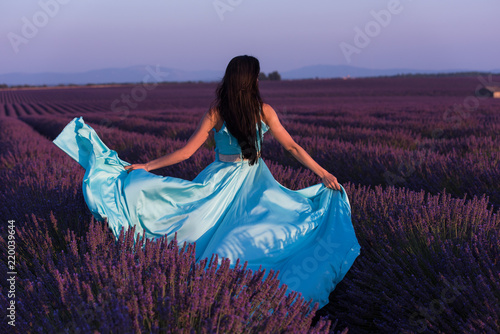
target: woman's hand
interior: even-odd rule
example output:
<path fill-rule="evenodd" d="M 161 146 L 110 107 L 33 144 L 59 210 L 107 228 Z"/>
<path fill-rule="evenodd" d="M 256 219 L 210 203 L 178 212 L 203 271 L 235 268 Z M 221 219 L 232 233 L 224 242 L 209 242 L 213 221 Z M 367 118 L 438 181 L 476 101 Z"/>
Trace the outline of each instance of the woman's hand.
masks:
<path fill-rule="evenodd" d="M 134 164 L 126 166 L 123 168 L 129 172 L 133 170 L 142 169 L 143 169 L 149 172 L 148 165 L 146 164 Z"/>
<path fill-rule="evenodd" d="M 323 175 L 322 180 L 322 181 L 325 186 L 334 190 L 341 190 L 340 186 L 337 180 L 337 178 L 328 172 L 327 172 Z"/>

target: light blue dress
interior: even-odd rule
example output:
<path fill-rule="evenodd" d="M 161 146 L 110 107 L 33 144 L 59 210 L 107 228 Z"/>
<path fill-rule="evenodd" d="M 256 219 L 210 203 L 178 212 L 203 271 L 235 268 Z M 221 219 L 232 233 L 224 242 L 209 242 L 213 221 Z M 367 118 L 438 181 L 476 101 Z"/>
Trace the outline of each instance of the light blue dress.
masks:
<path fill-rule="evenodd" d="M 196 259 L 210 258 L 213 253 L 229 258 L 233 265 L 239 257 L 241 263 L 248 261 L 248 269 L 258 270 L 259 266 L 280 271 L 280 282 L 288 285 L 288 291 L 299 291 L 306 300 L 312 299 L 321 307 L 328 303 L 329 294 L 342 279 L 361 251 L 352 225 L 350 203 L 343 187 L 339 192 L 326 187 L 322 183 L 295 191 L 284 187 L 275 180 L 261 157 L 255 165 L 250 166 L 247 161 L 225 162 L 219 160 L 219 154 L 240 154 L 241 150 L 235 137 L 231 135 L 225 125 L 215 134 L 215 161 L 209 165 L 192 181 L 171 177 L 158 176 L 141 169 L 128 172 L 123 167 L 131 164 L 120 159 L 115 151 L 109 149 L 100 139 L 92 128 L 80 118 L 73 119 L 53 142 L 86 169 L 83 181 L 83 192 L 87 205 L 95 217 L 100 220 L 106 219 L 116 238 L 122 228 L 136 227 L 136 232 L 153 239 L 167 234 L 171 238 L 176 231 L 179 244 L 196 242 Z M 262 121 L 263 134 L 269 129 Z"/>

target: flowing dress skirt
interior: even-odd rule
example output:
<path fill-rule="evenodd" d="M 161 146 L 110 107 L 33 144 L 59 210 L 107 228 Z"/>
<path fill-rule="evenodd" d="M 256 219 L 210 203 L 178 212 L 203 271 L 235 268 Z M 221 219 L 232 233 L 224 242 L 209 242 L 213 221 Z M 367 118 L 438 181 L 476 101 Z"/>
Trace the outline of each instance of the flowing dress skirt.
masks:
<path fill-rule="evenodd" d="M 223 162 L 216 159 L 191 181 L 173 177 L 158 176 L 141 169 L 128 173 L 123 167 L 130 164 L 120 159 L 115 151 L 109 149 L 101 140 L 93 129 L 80 117 L 72 120 L 53 142 L 86 169 L 83 181 L 83 194 L 90 211 L 99 220 L 106 218 L 114 235 L 118 237 L 122 228 L 136 227 L 136 232 L 152 239 L 166 235 L 173 236 L 176 231 L 178 244 L 196 242 L 196 260 L 210 258 L 213 253 L 230 259 L 232 266 L 239 257 L 241 263 L 248 261 L 247 269 L 257 270 L 261 267 L 280 271 L 278 279 L 289 287 L 287 291 L 299 291 L 306 300 L 312 299 L 321 307 L 328 303 L 328 296 L 345 275 L 361 251 L 352 225 L 350 204 L 345 190 L 336 191 L 319 184 L 295 191 L 284 187 L 275 180 L 261 157 L 255 165 L 251 166 L 245 161 L 237 162 Z"/>

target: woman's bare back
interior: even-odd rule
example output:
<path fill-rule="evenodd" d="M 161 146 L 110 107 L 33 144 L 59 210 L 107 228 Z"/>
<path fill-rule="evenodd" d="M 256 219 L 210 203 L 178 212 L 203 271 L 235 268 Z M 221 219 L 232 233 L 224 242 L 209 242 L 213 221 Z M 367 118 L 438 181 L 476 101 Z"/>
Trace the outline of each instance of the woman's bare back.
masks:
<path fill-rule="evenodd" d="M 216 124 L 214 127 L 217 133 L 218 132 L 220 131 L 224 123 L 224 121 L 217 111 L 216 113 L 215 111 L 215 116 L 217 120 Z M 266 121 L 264 111 L 263 111 L 261 115 L 261 119 L 267 126 L 268 124 Z M 265 108 L 266 104 L 263 105 L 263 110 L 265 110 Z"/>

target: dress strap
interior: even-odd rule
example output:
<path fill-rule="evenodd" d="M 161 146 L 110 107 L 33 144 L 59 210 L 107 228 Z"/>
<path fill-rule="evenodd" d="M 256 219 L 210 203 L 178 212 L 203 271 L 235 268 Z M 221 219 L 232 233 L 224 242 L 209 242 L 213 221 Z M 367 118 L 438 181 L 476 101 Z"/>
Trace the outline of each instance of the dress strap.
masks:
<path fill-rule="evenodd" d="M 248 161 L 249 159 L 243 157 L 242 153 L 241 152 L 238 154 L 224 154 L 218 153 L 218 157 L 220 161 L 227 162 L 239 162 Z M 261 157 L 261 153 L 259 150 L 257 153 L 257 158 L 259 158 Z"/>

